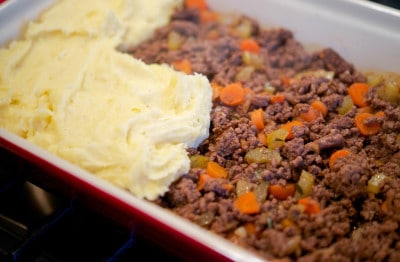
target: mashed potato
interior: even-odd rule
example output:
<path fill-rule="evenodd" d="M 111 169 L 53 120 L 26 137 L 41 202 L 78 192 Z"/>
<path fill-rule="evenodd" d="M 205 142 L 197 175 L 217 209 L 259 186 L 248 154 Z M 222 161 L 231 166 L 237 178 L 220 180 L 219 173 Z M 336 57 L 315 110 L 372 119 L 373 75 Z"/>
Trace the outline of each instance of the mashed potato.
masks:
<path fill-rule="evenodd" d="M 155 28 L 167 23 L 171 14 L 182 1 L 162 0 L 143 2 L 139 0 L 89 1 L 63 0 L 45 12 L 38 21 L 29 25 L 23 39 L 12 42 L 9 47 L 0 49 L 0 126 L 76 164 L 98 176 L 130 191 L 137 196 L 152 200 L 166 192 L 170 183 L 189 170 L 190 163 L 186 151 L 187 147 L 195 147 L 208 136 L 211 105 L 211 86 L 204 75 L 187 75 L 175 71 L 167 65 L 148 65 L 116 50 L 120 47 L 136 44 L 148 37 Z"/>

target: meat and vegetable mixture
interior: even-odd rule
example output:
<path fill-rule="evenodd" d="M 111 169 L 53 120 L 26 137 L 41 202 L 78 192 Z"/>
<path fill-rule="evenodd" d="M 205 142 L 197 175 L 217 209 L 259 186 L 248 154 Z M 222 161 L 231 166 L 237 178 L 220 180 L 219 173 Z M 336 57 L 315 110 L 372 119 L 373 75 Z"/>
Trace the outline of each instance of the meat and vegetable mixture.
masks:
<path fill-rule="evenodd" d="M 169 192 L 155 202 L 195 223 L 267 258 L 282 258 L 286 260 L 309 261 L 315 260 L 400 261 L 400 76 L 392 73 L 362 73 L 333 50 L 328 48 L 312 53 L 307 52 L 290 31 L 281 28 L 265 29 L 252 19 L 245 16 L 212 12 L 203 5 L 192 7 L 188 3 L 184 9 L 176 11 L 169 25 L 158 30 L 152 38 L 128 51 L 148 63 L 167 63 L 189 74 L 198 73 L 205 74 L 213 85 L 213 105 L 210 137 L 197 148 L 190 150 L 192 169 L 171 186 Z"/>

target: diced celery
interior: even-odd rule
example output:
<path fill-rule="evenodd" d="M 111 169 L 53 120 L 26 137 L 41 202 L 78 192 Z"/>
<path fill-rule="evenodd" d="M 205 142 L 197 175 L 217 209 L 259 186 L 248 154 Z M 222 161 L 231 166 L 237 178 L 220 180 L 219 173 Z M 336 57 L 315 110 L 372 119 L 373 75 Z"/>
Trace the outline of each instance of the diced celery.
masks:
<path fill-rule="evenodd" d="M 284 145 L 288 132 L 286 129 L 280 128 L 271 132 L 267 135 L 267 140 L 268 148 L 273 150 L 280 147 Z"/>
<path fill-rule="evenodd" d="M 206 168 L 209 161 L 209 158 L 207 156 L 201 155 L 193 155 L 191 156 L 190 157 L 190 164 L 191 168 Z"/>
<path fill-rule="evenodd" d="M 297 187 L 300 192 L 299 192 L 302 197 L 305 197 L 310 195 L 312 191 L 315 182 L 315 178 L 314 175 L 309 172 L 302 170 L 300 177 L 297 183 Z"/>
<path fill-rule="evenodd" d="M 274 160 L 277 164 L 281 163 L 282 159 L 281 155 L 277 151 L 269 149 L 264 147 L 259 147 L 261 148 L 257 148 L 253 149 L 246 153 L 245 158 L 245 160 L 249 163 L 260 163 L 258 164 L 265 163 L 270 163 Z"/>
<path fill-rule="evenodd" d="M 349 111 L 351 110 L 354 105 L 353 101 L 349 95 L 348 95 L 344 97 L 342 103 L 337 109 L 337 110 L 340 115 L 344 115 L 345 114 Z"/>

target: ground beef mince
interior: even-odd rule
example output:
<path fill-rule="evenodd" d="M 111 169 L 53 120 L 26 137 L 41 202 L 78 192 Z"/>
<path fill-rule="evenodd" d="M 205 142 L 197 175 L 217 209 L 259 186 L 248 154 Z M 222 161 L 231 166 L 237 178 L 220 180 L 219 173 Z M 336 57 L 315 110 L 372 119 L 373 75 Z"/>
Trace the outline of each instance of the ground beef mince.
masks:
<path fill-rule="evenodd" d="M 375 73 L 362 73 L 332 49 L 324 49 L 314 53 L 308 53 L 289 30 L 283 29 L 264 29 L 247 16 L 210 13 L 206 17 L 196 9 L 177 10 L 170 24 L 158 30 L 151 39 L 129 50 L 130 54 L 148 63 L 167 63 L 181 70 L 177 62 L 185 60 L 190 68 L 189 73 L 200 73 L 208 76 L 214 91 L 210 130 L 210 135 L 199 147 L 188 150 L 192 163 L 190 171 L 173 184 L 168 192 L 154 202 L 268 259 L 277 258 L 287 261 L 400 261 L 400 116 L 399 77 Z M 222 93 L 230 84 L 239 84 L 242 98 L 238 104 L 230 105 L 223 101 Z M 261 111 L 257 120 L 255 114 L 257 110 Z"/>

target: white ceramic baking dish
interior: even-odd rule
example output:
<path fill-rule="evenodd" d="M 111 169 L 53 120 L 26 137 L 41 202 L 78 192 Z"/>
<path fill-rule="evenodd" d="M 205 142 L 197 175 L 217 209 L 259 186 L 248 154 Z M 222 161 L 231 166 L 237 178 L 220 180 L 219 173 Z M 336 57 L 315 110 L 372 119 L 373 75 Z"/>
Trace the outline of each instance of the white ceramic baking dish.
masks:
<path fill-rule="evenodd" d="M 400 72 L 400 11 L 362 0 L 253 0 L 208 0 L 210 7 L 216 10 L 227 12 L 240 12 L 255 18 L 264 26 L 284 27 L 293 31 L 296 38 L 309 48 L 331 47 L 361 70 L 380 70 Z M 59 158 L 15 135 L 0 128 L 0 146 L 5 148 L 27 159 L 33 163 L 48 171 L 41 179 L 58 186 L 59 191 L 63 189 L 129 227 L 134 231 L 147 237 L 187 260 L 249 261 L 261 261 L 262 259 L 230 242 L 215 235 L 160 207 L 146 201 L 138 199 L 132 195 Z M 9 0 L 0 6 L 0 45 L 4 46 L 11 40 L 17 38 L 25 23 L 36 18 L 39 12 L 49 6 L 54 0 Z"/>

